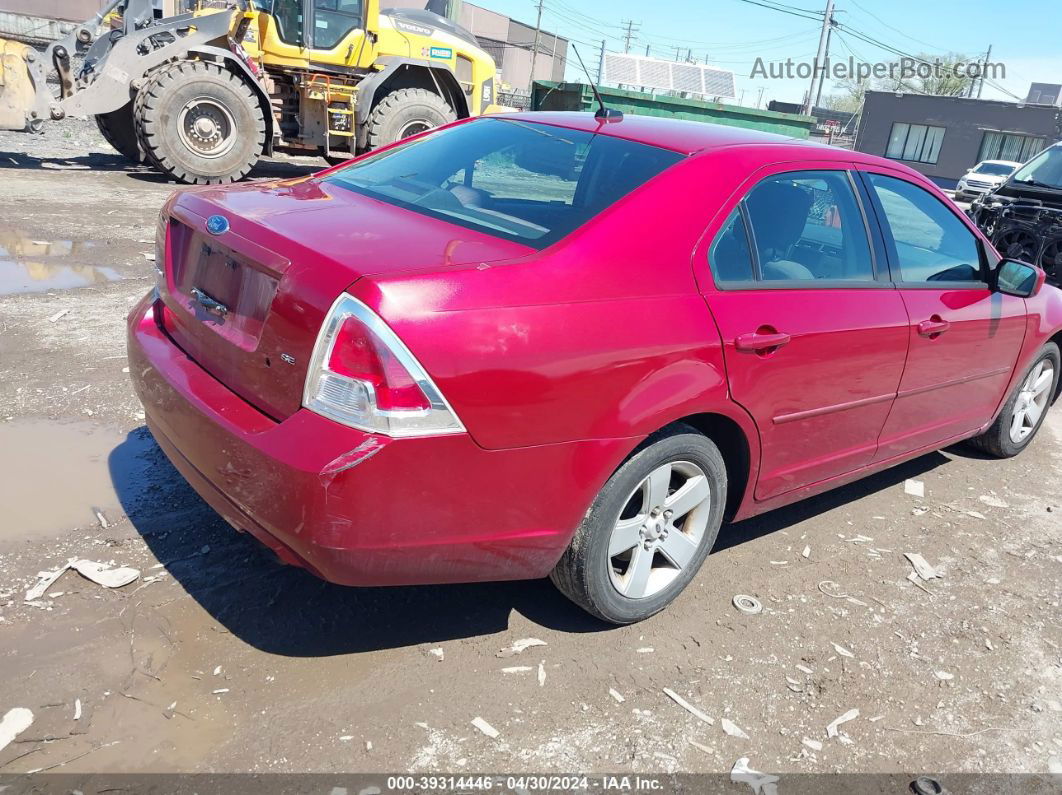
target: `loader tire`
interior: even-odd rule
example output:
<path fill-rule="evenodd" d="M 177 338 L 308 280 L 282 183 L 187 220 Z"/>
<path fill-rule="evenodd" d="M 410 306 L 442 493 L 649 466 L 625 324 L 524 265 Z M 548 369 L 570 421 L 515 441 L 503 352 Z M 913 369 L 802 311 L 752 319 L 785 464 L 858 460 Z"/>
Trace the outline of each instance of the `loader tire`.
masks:
<path fill-rule="evenodd" d="M 370 150 L 393 143 L 404 138 L 456 120 L 457 116 L 452 107 L 439 95 L 425 89 L 407 88 L 394 91 L 386 95 L 371 112 L 367 124 L 367 146 Z"/>
<path fill-rule="evenodd" d="M 143 163 L 145 158 L 137 137 L 133 113 L 133 102 L 131 101 L 120 109 L 103 114 L 97 114 L 95 118 L 99 131 L 108 144 L 118 152 L 134 163 Z"/>
<path fill-rule="evenodd" d="M 184 184 L 221 184 L 241 180 L 258 161 L 264 149 L 266 126 L 262 108 L 254 91 L 238 76 L 213 63 L 201 61 L 181 61 L 157 72 L 141 89 L 137 97 L 134 112 L 138 139 L 148 159 L 157 168 Z"/>

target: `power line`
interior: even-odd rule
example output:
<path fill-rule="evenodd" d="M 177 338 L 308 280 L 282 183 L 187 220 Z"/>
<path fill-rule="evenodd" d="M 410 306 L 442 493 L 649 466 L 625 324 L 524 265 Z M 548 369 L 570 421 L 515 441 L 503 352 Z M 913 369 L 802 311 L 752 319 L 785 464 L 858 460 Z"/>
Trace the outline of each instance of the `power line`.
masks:
<path fill-rule="evenodd" d="M 740 2 L 800 17 L 817 21 L 822 18 L 822 13 L 780 4 L 772 4 L 763 0 L 737 0 Z"/>

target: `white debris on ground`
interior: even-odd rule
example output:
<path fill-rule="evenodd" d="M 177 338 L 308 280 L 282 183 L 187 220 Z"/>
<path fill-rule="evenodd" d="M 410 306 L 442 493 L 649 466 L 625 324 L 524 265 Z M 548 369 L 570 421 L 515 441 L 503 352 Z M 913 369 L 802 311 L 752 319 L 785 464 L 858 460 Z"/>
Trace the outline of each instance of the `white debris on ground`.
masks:
<path fill-rule="evenodd" d="M 780 777 L 776 775 L 764 774 L 749 767 L 749 758 L 741 757 L 735 763 L 730 774 L 731 781 L 735 783 L 745 783 L 750 787 L 755 795 L 778 795 L 778 784 Z"/>
<path fill-rule="evenodd" d="M 26 708 L 17 707 L 9 710 L 0 721 L 0 751 L 4 748 L 33 723 L 34 715 L 32 711 Z"/>
<path fill-rule="evenodd" d="M 525 638 L 514 641 L 511 645 L 498 651 L 496 656 L 500 658 L 504 658 L 520 654 L 529 648 L 548 645 L 545 641 L 533 637 L 529 638 Z"/>
<path fill-rule="evenodd" d="M 858 718 L 860 713 L 858 709 L 853 708 L 835 719 L 828 724 L 826 728 L 826 733 L 828 738 L 834 738 L 840 736 L 839 727 L 843 724 Z"/>
<path fill-rule="evenodd" d="M 905 494 L 919 498 L 924 498 L 925 494 L 925 489 L 923 481 L 909 479 L 904 482 L 904 488 Z"/>
<path fill-rule="evenodd" d="M 662 692 L 666 695 L 678 705 L 702 721 L 710 725 L 714 725 L 714 720 L 705 713 L 693 705 L 677 694 L 674 690 L 665 687 Z"/>
<path fill-rule="evenodd" d="M 471 722 L 474 727 L 489 738 L 496 739 L 500 736 L 500 733 L 484 719 L 477 716 Z"/>
<path fill-rule="evenodd" d="M 910 562 L 916 574 L 924 581 L 941 578 L 943 575 L 927 562 L 921 554 L 917 553 L 903 553 L 905 558 Z"/>
<path fill-rule="evenodd" d="M 730 720 L 724 717 L 720 719 L 720 726 L 727 735 L 738 738 L 745 739 L 749 739 L 748 734 Z"/>
<path fill-rule="evenodd" d="M 42 571 L 37 574 L 38 582 L 25 593 L 24 602 L 34 602 L 44 596 L 49 588 L 69 569 L 74 569 L 83 576 L 101 586 L 112 589 L 120 588 L 133 582 L 140 576 L 139 570 L 128 567 L 113 567 L 109 564 L 83 559 L 71 559 L 64 566 L 52 571 Z"/>

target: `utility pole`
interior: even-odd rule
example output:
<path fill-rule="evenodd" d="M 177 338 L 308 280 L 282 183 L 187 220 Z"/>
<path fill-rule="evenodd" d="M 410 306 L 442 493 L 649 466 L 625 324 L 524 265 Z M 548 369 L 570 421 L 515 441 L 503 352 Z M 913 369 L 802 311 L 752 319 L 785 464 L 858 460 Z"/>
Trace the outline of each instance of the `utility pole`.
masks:
<path fill-rule="evenodd" d="M 535 35 L 532 52 L 530 79 L 530 84 L 529 89 L 533 91 L 533 85 L 535 78 L 535 70 L 539 46 L 541 31 L 541 22 L 544 0 L 538 0 L 537 7 L 537 14 L 535 31 Z"/>
<path fill-rule="evenodd" d="M 759 91 L 756 106 L 758 110 L 760 108 L 765 90 L 766 86 L 759 87 Z"/>
<path fill-rule="evenodd" d="M 602 39 L 600 47 L 599 63 L 598 66 L 596 83 L 600 86 L 604 75 L 604 70 L 606 47 L 606 40 Z"/>
<path fill-rule="evenodd" d="M 626 30 L 624 35 L 625 41 L 625 53 L 629 53 L 632 39 L 637 31 L 634 27 L 635 23 L 631 20 L 627 20 L 624 24 L 626 25 Z M 542 0 L 539 0 L 541 6 Z"/>
<path fill-rule="evenodd" d="M 816 58 L 813 67 L 810 87 L 806 104 L 804 110 L 806 115 L 810 115 L 817 99 L 821 94 L 821 88 L 826 66 L 831 28 L 833 24 L 834 0 L 827 0 Z"/>
<path fill-rule="evenodd" d="M 981 98 L 985 82 L 985 74 L 991 55 L 992 45 L 989 45 L 983 66 L 979 78 L 977 97 L 979 99 Z"/>

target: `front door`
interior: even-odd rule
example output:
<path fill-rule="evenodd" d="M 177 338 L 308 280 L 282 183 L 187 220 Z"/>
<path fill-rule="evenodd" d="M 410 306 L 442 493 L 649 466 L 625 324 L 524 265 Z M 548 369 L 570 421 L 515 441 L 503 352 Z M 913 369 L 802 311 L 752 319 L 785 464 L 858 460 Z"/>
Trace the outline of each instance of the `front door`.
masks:
<path fill-rule="evenodd" d="M 910 352 L 893 409 L 883 429 L 877 459 L 882 460 L 940 443 L 978 429 L 992 418 L 1004 395 L 1024 339 L 1026 320 L 1025 299 L 990 291 L 987 281 L 991 253 L 954 207 L 918 185 L 882 171 L 865 173 L 865 181 L 882 227 L 895 281 L 910 318 Z"/>
<path fill-rule="evenodd" d="M 812 171 L 774 173 L 760 179 L 734 211 L 708 250 L 716 289 L 705 298 L 721 332 L 731 396 L 753 416 L 761 437 L 760 473 L 754 497 L 763 500 L 858 469 L 872 461 L 903 370 L 908 341 L 907 313 L 882 264 L 878 274 L 878 246 L 872 246 L 865 213 L 849 172 L 833 163 Z"/>

